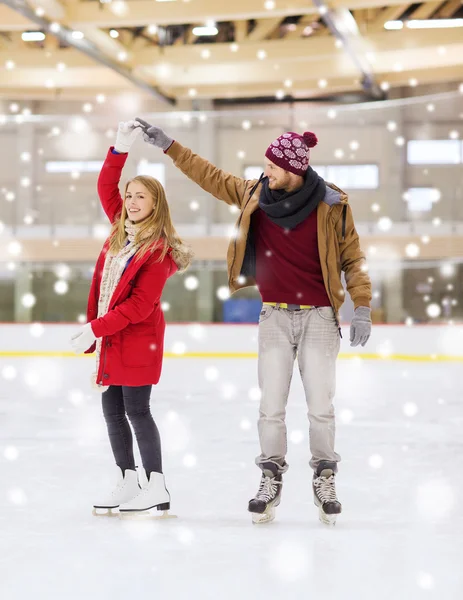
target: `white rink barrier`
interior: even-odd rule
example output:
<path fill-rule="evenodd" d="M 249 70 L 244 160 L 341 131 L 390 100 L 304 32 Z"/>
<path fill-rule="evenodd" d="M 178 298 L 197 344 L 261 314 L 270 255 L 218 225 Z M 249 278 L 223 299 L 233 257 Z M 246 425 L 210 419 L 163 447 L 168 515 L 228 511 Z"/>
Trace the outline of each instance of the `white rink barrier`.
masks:
<path fill-rule="evenodd" d="M 424 361 L 428 362 L 443 361 L 463 361 L 463 325 L 418 325 L 412 326 L 390 325 L 374 325 L 371 338 L 366 347 L 351 348 L 349 342 L 349 326 L 342 327 L 343 338 L 341 344 L 340 358 L 352 358 L 360 355 L 363 359 Z M 172 358 L 257 358 L 257 325 L 229 324 L 193 324 L 167 324 L 165 342 L 165 357 Z M 76 357 L 70 346 L 70 337 L 82 326 L 78 324 L 0 324 L 0 358 L 34 356 Z"/>

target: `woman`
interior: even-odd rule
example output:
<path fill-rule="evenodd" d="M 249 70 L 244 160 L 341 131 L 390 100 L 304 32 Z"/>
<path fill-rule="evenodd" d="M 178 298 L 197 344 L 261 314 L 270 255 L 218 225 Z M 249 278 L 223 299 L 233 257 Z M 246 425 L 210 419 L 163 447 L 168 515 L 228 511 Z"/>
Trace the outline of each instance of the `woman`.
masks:
<path fill-rule="evenodd" d="M 162 468 L 160 436 L 149 407 L 152 386 L 158 383 L 162 367 L 165 321 L 160 304 L 162 292 L 167 279 L 177 271 L 186 269 L 192 259 L 191 251 L 182 243 L 173 226 L 164 190 L 160 182 L 151 177 L 137 176 L 127 182 L 123 200 L 118 186 L 129 149 L 141 131 L 138 122 L 119 123 L 115 147 L 109 150 L 98 180 L 98 192 L 103 207 L 112 225 L 112 230 L 97 261 L 90 292 L 87 313 L 87 324 L 71 340 L 76 353 L 96 351 L 97 363 L 93 381 L 102 391 L 102 404 L 112 449 L 118 469 L 118 480 L 115 488 L 106 497 L 94 504 L 94 509 L 107 509 L 106 515 L 112 515 L 112 509 L 119 507 L 120 512 L 141 511 L 155 508 L 166 511 L 170 508 L 170 496 L 166 488 Z M 127 416 L 133 427 L 149 484 L 144 488 L 140 488 L 135 467 L 131 429 Z"/>

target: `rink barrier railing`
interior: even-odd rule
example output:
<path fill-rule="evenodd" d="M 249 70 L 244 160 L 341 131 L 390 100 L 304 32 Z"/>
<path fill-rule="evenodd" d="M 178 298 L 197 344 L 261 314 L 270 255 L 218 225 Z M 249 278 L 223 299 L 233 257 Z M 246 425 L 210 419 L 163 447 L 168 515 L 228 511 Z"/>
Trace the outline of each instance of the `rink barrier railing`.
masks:
<path fill-rule="evenodd" d="M 340 353 L 337 358 L 354 360 L 355 359 L 367 360 L 390 361 L 427 362 L 463 362 L 463 356 L 440 355 L 436 354 L 428 355 L 400 354 L 393 353 L 386 356 L 375 353 L 364 353 L 360 354 L 348 353 Z M 257 359 L 258 355 L 257 352 L 186 352 L 181 354 L 170 352 L 164 352 L 164 358 L 171 359 L 185 359 L 189 358 L 202 359 Z M 95 354 L 87 355 L 77 355 L 71 351 L 0 351 L 0 358 L 94 358 Z"/>

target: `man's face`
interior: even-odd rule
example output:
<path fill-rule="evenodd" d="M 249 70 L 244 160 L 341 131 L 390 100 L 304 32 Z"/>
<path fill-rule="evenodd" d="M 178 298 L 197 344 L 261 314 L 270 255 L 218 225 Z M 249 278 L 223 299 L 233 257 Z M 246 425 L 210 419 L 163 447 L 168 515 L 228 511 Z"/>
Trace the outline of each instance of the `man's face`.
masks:
<path fill-rule="evenodd" d="M 286 171 L 269 160 L 267 159 L 265 163 L 265 169 L 264 173 L 267 178 L 268 176 L 269 184 L 269 188 L 272 190 L 286 189 L 290 181 L 290 173 Z"/>

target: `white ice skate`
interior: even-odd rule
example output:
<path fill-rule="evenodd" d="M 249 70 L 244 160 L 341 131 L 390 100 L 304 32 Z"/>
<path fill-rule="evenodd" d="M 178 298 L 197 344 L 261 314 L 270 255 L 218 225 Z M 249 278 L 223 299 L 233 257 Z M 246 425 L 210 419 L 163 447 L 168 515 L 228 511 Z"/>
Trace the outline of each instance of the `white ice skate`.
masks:
<path fill-rule="evenodd" d="M 122 504 L 130 501 L 140 493 L 140 488 L 136 471 L 128 469 L 123 473 L 121 469 L 117 466 L 118 474 L 118 479 L 115 488 L 98 502 L 94 504 L 93 513 L 94 516 L 104 516 L 115 517 L 119 514 L 112 511 L 117 508 Z"/>
<path fill-rule="evenodd" d="M 170 506 L 170 495 L 166 488 L 163 473 L 151 472 L 148 485 L 142 489 L 136 497 L 120 506 L 120 517 L 124 518 L 131 517 L 137 517 L 162 519 L 175 518 L 177 516 L 169 514 Z M 162 516 L 151 516 L 148 511 L 155 508 L 159 511 L 163 511 Z"/>

